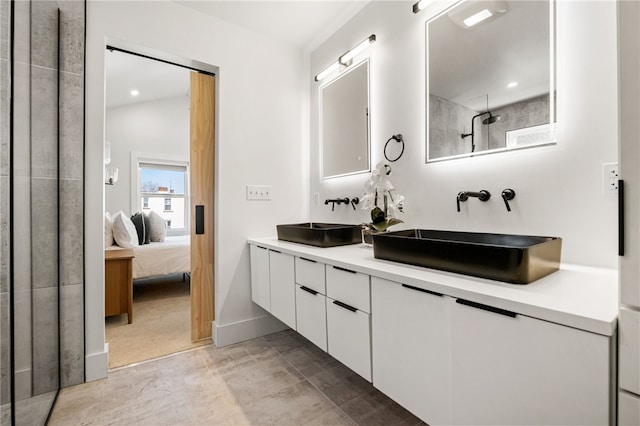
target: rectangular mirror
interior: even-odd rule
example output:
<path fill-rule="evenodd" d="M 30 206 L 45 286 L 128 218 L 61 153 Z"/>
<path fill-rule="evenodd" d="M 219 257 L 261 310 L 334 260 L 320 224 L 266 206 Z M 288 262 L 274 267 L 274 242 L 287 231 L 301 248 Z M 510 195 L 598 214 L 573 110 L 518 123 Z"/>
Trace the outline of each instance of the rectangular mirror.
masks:
<path fill-rule="evenodd" d="M 320 122 L 321 170 L 323 179 L 361 173 L 370 172 L 369 109 L 369 62 L 366 60 L 353 66 L 320 87 Z"/>
<path fill-rule="evenodd" d="M 429 21 L 426 26 L 427 48 L 427 162 L 458 158 L 555 143 L 555 124 L 554 7 L 552 0 L 519 1 L 469 0 L 457 3 Z"/>

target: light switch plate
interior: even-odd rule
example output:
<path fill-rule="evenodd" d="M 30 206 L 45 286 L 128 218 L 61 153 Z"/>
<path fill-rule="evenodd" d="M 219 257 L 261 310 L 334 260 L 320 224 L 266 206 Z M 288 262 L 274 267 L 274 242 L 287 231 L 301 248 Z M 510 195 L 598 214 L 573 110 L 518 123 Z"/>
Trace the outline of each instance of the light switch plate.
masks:
<path fill-rule="evenodd" d="M 246 185 L 246 200 L 271 200 L 272 193 L 272 189 L 271 185 Z"/>

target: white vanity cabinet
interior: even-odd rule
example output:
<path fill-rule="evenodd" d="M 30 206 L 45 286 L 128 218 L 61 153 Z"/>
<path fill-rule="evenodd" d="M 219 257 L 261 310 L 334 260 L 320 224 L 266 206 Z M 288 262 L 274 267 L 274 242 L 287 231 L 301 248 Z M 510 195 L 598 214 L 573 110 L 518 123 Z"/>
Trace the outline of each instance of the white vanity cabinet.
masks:
<path fill-rule="evenodd" d="M 336 266 L 326 265 L 326 284 L 327 292 L 326 297 L 328 353 L 365 379 L 371 382 L 370 293 L 370 276 Z"/>
<path fill-rule="evenodd" d="M 450 379 L 450 357 L 449 326 L 450 308 L 449 297 L 412 286 L 372 277 L 371 284 L 373 385 L 430 425 L 451 424 Z"/>
<path fill-rule="evenodd" d="M 295 264 L 296 286 L 296 310 L 297 332 L 325 351 L 327 351 L 327 343 L 325 281 L 325 264 L 302 257 L 295 257 Z"/>
<path fill-rule="evenodd" d="M 270 305 L 271 296 L 269 272 L 269 250 L 263 247 L 255 245 L 250 245 L 251 277 L 251 291 L 252 301 L 268 311 L 272 310 Z"/>
<path fill-rule="evenodd" d="M 295 289 L 294 256 L 276 251 L 270 249 L 269 254 L 269 272 L 271 303 L 270 313 L 294 330 L 296 329 L 296 312 Z"/>
<path fill-rule="evenodd" d="M 450 299 L 451 307 L 450 329 L 451 335 L 452 413 L 454 424 L 494 425 L 498 424 L 575 425 L 610 424 L 610 396 L 612 355 L 611 339 L 604 336 L 465 301 L 461 299 Z"/>
<path fill-rule="evenodd" d="M 635 365 L 620 383 L 627 387 L 614 395 L 615 381 L 618 302 L 615 271 L 566 265 L 558 272 L 526 286 L 511 286 L 476 278 L 372 260 L 371 253 L 360 246 L 323 249 L 269 239 L 251 240 L 252 299 L 261 306 L 368 381 L 428 424 L 519 425 L 607 425 L 615 422 L 615 399 L 619 400 L 618 422 L 622 425 L 637 424 L 640 417 L 640 400 L 627 391 L 637 389 L 640 369 Z M 620 365 L 632 366 L 640 349 L 627 338 L 637 333 L 639 320 L 623 313 L 620 319 Z"/>

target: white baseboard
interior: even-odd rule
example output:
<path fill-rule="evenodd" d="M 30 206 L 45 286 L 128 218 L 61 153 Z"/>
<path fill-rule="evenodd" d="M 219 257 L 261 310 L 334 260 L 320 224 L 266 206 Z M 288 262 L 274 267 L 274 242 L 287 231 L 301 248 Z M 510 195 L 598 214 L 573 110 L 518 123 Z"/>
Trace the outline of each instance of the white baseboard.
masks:
<path fill-rule="evenodd" d="M 20 401 L 32 397 L 32 369 L 25 369 L 23 370 L 16 371 L 14 378 L 15 392 L 15 397 L 16 401 Z"/>
<path fill-rule="evenodd" d="M 213 341 L 216 347 L 226 346 L 254 338 L 259 337 L 288 329 L 289 327 L 270 315 L 258 317 L 245 320 L 229 324 L 221 325 L 214 321 L 212 324 Z"/>
<path fill-rule="evenodd" d="M 102 379 L 107 377 L 108 369 L 108 343 L 105 343 L 104 350 L 103 352 L 86 355 L 85 360 L 85 381 L 88 382 Z"/>

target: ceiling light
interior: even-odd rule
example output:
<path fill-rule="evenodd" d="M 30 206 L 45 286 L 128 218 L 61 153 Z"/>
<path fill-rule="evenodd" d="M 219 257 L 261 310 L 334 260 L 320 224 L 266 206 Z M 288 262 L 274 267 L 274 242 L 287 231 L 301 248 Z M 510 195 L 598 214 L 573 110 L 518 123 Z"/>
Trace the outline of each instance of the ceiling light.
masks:
<path fill-rule="evenodd" d="M 363 51 L 377 39 L 374 33 L 362 42 L 339 57 L 337 61 L 333 63 L 326 68 L 317 75 L 316 75 L 314 79 L 316 82 L 320 81 L 328 76 L 333 73 L 339 70 L 341 66 L 348 66 L 352 64 L 352 59 Z"/>
<path fill-rule="evenodd" d="M 463 20 L 464 24 L 468 27 L 471 27 L 479 23 L 492 16 L 494 15 L 487 9 L 483 9 L 482 11 L 478 12 L 471 16 Z"/>
<path fill-rule="evenodd" d="M 139 95 L 139 91 L 135 89 L 134 89 L 130 91 L 130 95 L 135 97 Z"/>
<path fill-rule="evenodd" d="M 509 88 L 513 88 L 517 86 L 518 86 L 518 82 L 512 82 L 508 83 L 507 87 Z"/>
<path fill-rule="evenodd" d="M 429 0 L 421 0 L 419 1 L 413 5 L 413 13 L 418 13 L 426 7 Z"/>
<path fill-rule="evenodd" d="M 374 33 L 358 45 L 339 57 L 339 62 L 344 65 L 347 65 L 351 59 L 352 59 L 356 56 L 363 51 L 377 39 Z"/>

